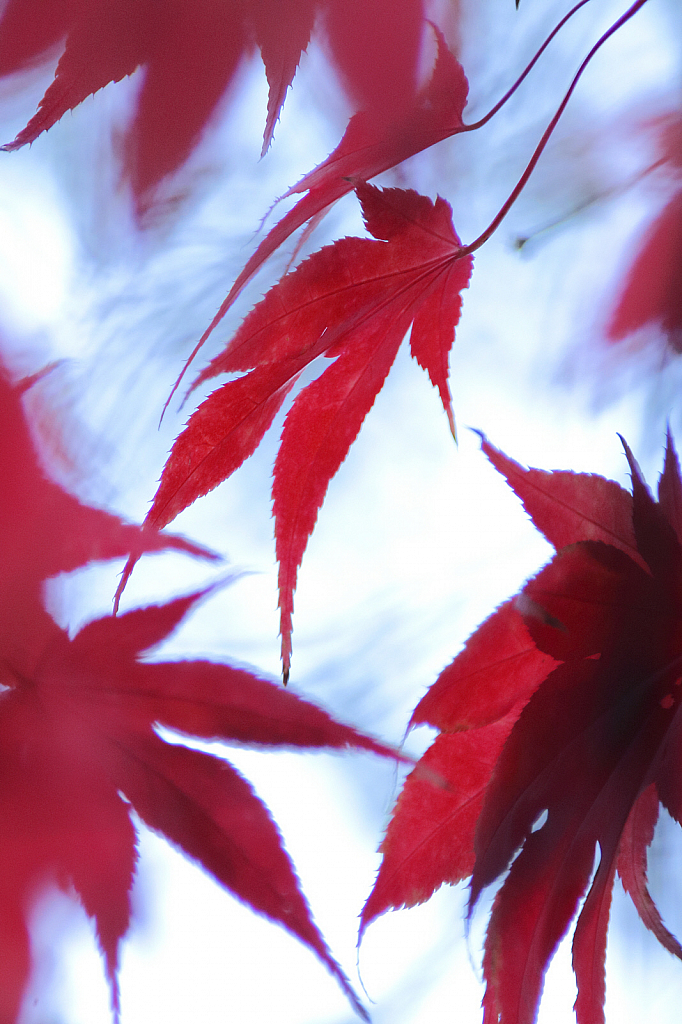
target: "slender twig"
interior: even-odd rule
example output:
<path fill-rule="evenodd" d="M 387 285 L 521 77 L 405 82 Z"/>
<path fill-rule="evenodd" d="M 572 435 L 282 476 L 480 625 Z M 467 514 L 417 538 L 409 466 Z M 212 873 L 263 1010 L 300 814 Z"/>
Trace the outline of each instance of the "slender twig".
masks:
<path fill-rule="evenodd" d="M 481 235 L 468 245 L 463 247 L 459 255 L 463 257 L 474 252 L 482 246 L 498 228 L 525 187 L 560 119 L 581 77 L 592 59 L 609 38 L 637 13 L 637 12 L 648 0 L 636 0 L 631 6 L 600 38 L 590 51 L 580 66 L 555 114 L 544 133 L 525 170 L 508 198 L 494 219 Z"/>
<path fill-rule="evenodd" d="M 533 68 L 545 50 L 561 29 L 579 9 L 583 7 L 590 0 L 580 0 L 564 17 L 550 33 L 520 76 L 504 95 L 485 116 L 473 123 L 464 125 L 464 131 L 473 131 L 485 125 L 507 102 L 517 90 Z"/>

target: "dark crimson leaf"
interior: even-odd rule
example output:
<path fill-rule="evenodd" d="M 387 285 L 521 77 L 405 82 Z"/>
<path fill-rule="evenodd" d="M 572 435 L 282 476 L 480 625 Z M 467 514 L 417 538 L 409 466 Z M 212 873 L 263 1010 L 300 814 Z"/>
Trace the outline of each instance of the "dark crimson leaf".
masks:
<path fill-rule="evenodd" d="M 445 733 L 438 737 L 406 780 L 381 847 L 383 859 L 375 885 L 361 915 L 360 939 L 369 924 L 386 910 L 415 905 L 426 900 L 445 882 L 455 884 L 471 874 L 474 864 L 474 832 L 491 772 L 516 717 L 511 714 L 488 726 L 457 733 Z"/>
<path fill-rule="evenodd" d="M 520 499 L 536 527 L 557 550 L 582 540 L 597 540 L 621 549 L 637 562 L 638 556 L 632 518 L 632 496 L 615 482 L 596 475 L 560 471 L 548 472 L 536 469 L 526 469 L 491 445 L 481 434 L 482 449 L 495 467 L 505 478 Z"/>
<path fill-rule="evenodd" d="M 682 959 L 682 948 L 677 940 L 664 926 L 660 914 L 653 901 L 647 886 L 647 850 L 653 840 L 655 827 L 659 813 L 659 800 L 655 785 L 651 784 L 639 797 L 631 811 L 621 838 L 617 867 L 624 889 L 630 896 L 643 922 L 655 935 L 661 944 L 677 957 Z"/>
<path fill-rule="evenodd" d="M 650 577 L 618 549 L 596 542 L 582 542 L 560 550 L 552 561 L 525 586 L 517 601 L 517 608 L 525 614 L 525 621 L 530 633 L 539 649 L 562 661 L 611 653 L 615 645 L 622 644 L 624 634 L 633 644 L 644 643 L 654 626 L 656 609 Z"/>
<path fill-rule="evenodd" d="M 510 870 L 495 898 L 484 947 L 484 1024 L 534 1024 L 547 965 L 585 896 L 573 933 L 573 964 L 579 991 L 575 1006 L 578 1024 L 603 1024 L 604 968 L 611 893 L 616 869 L 646 926 L 670 952 L 682 959 L 682 947 L 663 924 L 646 885 L 646 851 L 652 839 L 660 801 L 679 822 L 682 818 L 679 764 L 682 753 L 682 563 L 678 536 L 681 483 L 677 457 L 669 437 L 658 502 L 654 501 L 627 446 L 633 481 L 632 499 L 612 482 L 586 475 L 525 470 L 484 441 L 485 453 L 508 479 L 538 527 L 557 546 L 557 555 L 521 592 L 483 624 L 418 705 L 410 724 L 428 723 L 444 730 L 408 779 L 385 838 L 382 867 L 364 913 L 363 926 L 387 908 L 414 904 L 443 884 L 471 873 L 469 915 L 484 889 Z M 489 760 L 480 758 L 480 743 L 490 728 L 501 729 L 499 745 L 486 745 Z M 457 802 L 469 794 L 475 804 L 464 813 Z M 509 692 L 503 686 L 505 663 L 509 665 Z"/>
<path fill-rule="evenodd" d="M 669 523 L 673 528 L 681 545 L 682 543 L 682 484 L 680 480 L 680 472 L 679 461 L 673 445 L 671 433 L 668 429 L 666 444 L 666 449 L 663 473 L 660 478 L 658 488 L 658 498 L 660 506 Z"/>

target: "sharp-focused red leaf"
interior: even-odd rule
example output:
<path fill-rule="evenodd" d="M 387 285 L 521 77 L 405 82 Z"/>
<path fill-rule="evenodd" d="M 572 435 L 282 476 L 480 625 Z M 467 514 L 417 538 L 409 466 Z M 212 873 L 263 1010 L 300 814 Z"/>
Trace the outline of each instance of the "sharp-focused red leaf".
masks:
<path fill-rule="evenodd" d="M 454 884 L 471 875 L 474 864 L 474 832 L 491 772 L 516 717 L 511 713 L 499 721 L 483 727 L 455 734 L 445 733 L 438 737 L 406 780 L 381 847 L 383 859 L 376 883 L 361 915 L 360 939 L 369 923 L 388 909 L 413 906 L 426 900 L 444 883 Z"/>
<path fill-rule="evenodd" d="M 190 361 L 261 266 L 298 229 L 354 188 L 358 180 L 366 181 L 432 145 L 464 130 L 462 115 L 467 100 L 468 84 L 461 66 L 449 50 L 442 34 L 436 28 L 438 55 L 431 78 L 415 97 L 414 102 L 391 121 L 386 121 L 385 108 L 362 109 L 351 118 L 341 142 L 328 158 L 285 193 L 284 198 L 303 193 L 307 193 L 269 232 L 246 263 L 216 315 L 193 352 Z"/>
<path fill-rule="evenodd" d="M 229 382 L 207 399 L 190 418 L 184 431 L 176 440 L 163 472 L 147 522 L 170 522 L 198 497 L 207 493 L 232 474 L 256 449 L 304 367 L 318 352 L 307 353 L 299 359 L 260 367 L 245 376 Z"/>
<path fill-rule="evenodd" d="M 553 658 L 537 648 L 513 601 L 504 604 L 471 635 L 462 651 L 442 673 L 417 705 L 410 719 L 410 727 L 428 723 L 445 732 L 479 728 L 504 717 L 519 703 L 524 704 L 556 664 Z"/>
<path fill-rule="evenodd" d="M 592 476 L 523 469 L 484 441 L 484 451 L 522 499 L 537 527 L 558 547 L 554 559 L 480 627 L 418 705 L 409 724 L 429 723 L 443 730 L 410 777 L 397 804 L 383 847 L 384 859 L 362 926 L 387 908 L 415 903 L 444 883 L 471 873 L 470 916 L 483 890 L 510 870 L 494 900 L 483 959 L 485 987 L 484 1024 L 534 1024 L 547 965 L 585 896 L 573 933 L 573 964 L 579 991 L 575 1006 L 578 1024 L 604 1024 L 605 956 L 612 887 L 616 869 L 645 924 L 668 950 L 682 959 L 682 947 L 664 926 L 646 886 L 646 851 L 652 839 L 660 800 L 678 821 L 682 819 L 682 790 L 679 767 L 682 744 L 682 551 L 678 537 L 681 484 L 678 460 L 670 436 L 656 503 L 626 445 L 633 481 L 632 498 L 611 482 Z M 457 779 L 476 778 L 476 822 L 457 807 Z M 477 738 L 507 722 L 507 730 L 486 764 L 478 755 Z M 502 680 L 508 663 L 508 694 Z"/>
<path fill-rule="evenodd" d="M 482 449 L 495 467 L 504 477 L 520 499 L 536 527 L 557 550 L 579 541 L 588 540 L 602 541 L 620 549 L 636 561 L 640 558 L 637 550 L 632 519 L 632 496 L 615 482 L 596 475 L 562 471 L 548 472 L 532 468 L 526 469 L 491 445 L 482 434 Z"/>
<path fill-rule="evenodd" d="M 318 252 L 282 279 L 249 314 L 226 349 L 201 373 L 194 386 L 221 373 L 249 372 L 225 384 L 202 403 L 174 444 L 146 522 L 159 529 L 200 496 L 228 477 L 255 449 L 302 370 L 321 354 L 336 361 L 297 397 L 285 423 L 274 473 L 273 494 L 280 592 L 282 647 L 285 680 L 289 670 L 292 607 L 297 571 L 329 482 L 343 461 L 391 367 L 403 337 L 412 325 L 412 353 L 437 387 L 450 422 L 454 425 L 447 376 L 447 361 L 461 309 L 461 290 L 469 284 L 471 256 L 460 257 L 461 245 L 452 225 L 450 206 L 439 197 L 435 203 L 411 190 L 380 190 L 364 183 L 355 183 L 367 226 L 374 239 L 344 238 Z M 123 575 L 123 586 L 132 568 L 132 559 Z"/>
<path fill-rule="evenodd" d="M 53 81 L 39 105 L 37 113 L 6 149 L 15 149 L 32 141 L 91 94 L 143 67 L 144 79 L 126 142 L 126 168 L 141 207 L 156 184 L 183 164 L 196 144 L 240 66 L 257 45 L 261 52 L 270 89 L 264 136 L 264 152 L 268 146 L 287 91 L 317 19 L 323 24 L 331 63 L 338 69 L 352 103 L 370 115 L 375 132 L 382 133 L 408 115 L 415 101 L 418 63 L 425 20 L 422 0 L 363 0 L 297 0 L 287 5 L 285 17 L 277 0 L 247 0 L 243 3 L 205 0 L 76 0 L 10 0 L 0 19 L 0 74 L 7 74 L 40 59 L 43 53 L 66 37 L 66 44 Z"/>
<path fill-rule="evenodd" d="M 307 387 L 287 416 L 275 465 L 272 493 L 275 521 L 276 553 L 279 564 L 278 584 L 284 679 L 288 678 L 291 653 L 293 599 L 298 569 L 330 481 L 344 460 L 394 361 L 403 336 L 409 324 L 409 316 L 397 315 L 374 316 L 371 321 L 371 333 L 366 330 L 354 342 L 353 347 L 343 352 L 321 377 Z"/>
<path fill-rule="evenodd" d="M 621 838 L 617 867 L 624 889 L 630 896 L 643 922 L 652 932 L 663 946 L 676 956 L 682 960 L 682 947 L 675 937 L 664 926 L 659 912 L 648 890 L 647 883 L 647 850 L 653 840 L 655 827 L 659 813 L 659 799 L 656 787 L 652 783 L 639 797 L 633 806 Z"/>

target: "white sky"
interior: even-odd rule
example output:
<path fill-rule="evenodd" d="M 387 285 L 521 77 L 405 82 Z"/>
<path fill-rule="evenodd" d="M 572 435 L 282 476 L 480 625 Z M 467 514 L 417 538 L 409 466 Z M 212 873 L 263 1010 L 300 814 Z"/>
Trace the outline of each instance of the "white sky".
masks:
<path fill-rule="evenodd" d="M 473 628 L 540 566 L 550 553 L 505 485 L 482 456 L 471 425 L 525 464 L 599 472 L 626 483 L 626 464 L 615 432 L 626 435 L 651 482 L 658 477 L 666 417 L 682 439 L 676 363 L 656 373 L 661 351 L 651 347 L 628 360 L 599 348 L 594 334 L 621 261 L 666 193 L 652 182 L 600 203 L 516 253 L 511 242 L 624 180 L 647 162 L 645 137 L 623 130 L 674 103 L 681 68 L 674 48 L 675 4 L 652 0 L 589 70 L 526 195 L 495 238 L 478 255 L 450 365 L 460 444 L 455 450 L 437 395 L 405 349 L 328 495 L 303 563 L 296 598 L 292 685 L 345 720 L 398 744 L 413 706 Z M 50 384 L 53 401 L 88 434 L 65 434 L 76 468 L 63 460 L 61 477 L 88 499 L 139 520 L 144 515 L 167 451 L 187 414 L 172 412 L 157 433 L 158 414 L 178 370 L 247 256 L 253 231 L 272 200 L 333 149 L 343 128 L 343 111 L 314 54 L 304 61 L 267 160 L 257 163 L 265 104 L 264 76 L 256 64 L 245 72 L 231 113 L 193 160 L 185 180 L 203 189 L 178 220 L 132 242 L 123 199 L 113 197 L 105 150 L 111 121 L 119 123 L 134 80 L 89 100 L 31 148 L 0 160 L 0 296 L 13 367 L 24 373 L 64 357 Z M 143 830 L 136 922 L 125 948 L 121 978 L 123 1024 L 181 1021 L 298 1024 L 349 1024 L 354 1016 L 322 965 L 283 931 L 250 913 L 156 837 Z M 365 755 L 269 754 L 240 750 L 227 752 L 274 812 L 322 932 L 355 985 L 356 920 L 378 867 L 377 848 L 396 790 L 395 768 Z M 269 483 L 281 416 L 259 451 L 231 480 L 177 519 L 176 529 L 227 554 L 234 565 L 252 572 L 204 604 L 163 655 L 228 657 L 279 675 L 279 645 Z M 476 135 L 448 142 L 380 179 L 449 199 L 463 240 L 477 236 L 509 192 L 585 51 L 625 5 L 594 1 L 565 33 L 504 116 Z M 446 888 L 421 908 L 387 915 L 369 928 L 359 961 L 375 1024 L 431 1024 L 480 1021 L 480 987 L 463 940 L 463 892 Z M 108 995 L 87 920 L 64 896 L 52 900 L 35 927 L 45 966 L 26 1002 L 22 1024 L 99 1024 L 109 1020 Z M 617 888 L 607 972 L 607 1021 L 677 1020 L 682 999 L 682 970 L 645 932 Z M 518 16 L 510 0 L 466 21 L 464 61 L 471 78 L 472 119 L 494 102 L 568 5 L 522 3 Z M 162 556 L 138 567 L 126 597 L 129 604 L 184 593 L 214 572 L 179 556 Z M 119 565 L 84 571 L 58 583 L 68 597 L 70 628 L 108 611 Z M 672 871 L 674 836 L 668 827 L 652 860 L 652 883 L 670 925 L 682 930 L 682 906 Z M 573 1021 L 570 951 L 562 951 L 550 969 L 540 1021 Z M 48 80 L 35 72 L 6 103 L 5 138 L 25 122 Z M 349 196 L 328 216 L 310 246 L 362 229 L 357 203 Z M 258 282 L 204 354 L 212 355 L 269 282 Z M 471 936 L 471 954 L 478 961 L 485 921 L 481 911 Z M 416 734 L 407 749 L 422 751 L 430 737 Z M 333 101 L 337 117 L 330 123 L 322 111 Z M 271 275 L 282 273 L 285 257 L 277 257 Z"/>

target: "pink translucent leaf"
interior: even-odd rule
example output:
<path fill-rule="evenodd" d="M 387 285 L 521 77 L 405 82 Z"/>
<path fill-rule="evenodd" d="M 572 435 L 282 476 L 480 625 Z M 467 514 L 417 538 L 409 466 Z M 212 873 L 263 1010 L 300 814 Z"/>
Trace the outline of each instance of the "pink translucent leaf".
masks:
<path fill-rule="evenodd" d="M 628 273 L 607 327 L 607 336 L 615 342 L 649 324 L 657 324 L 664 331 L 673 350 L 679 352 L 682 347 L 682 295 L 679 284 L 682 267 L 682 191 L 678 191 L 645 234 L 638 253 Z"/>
<path fill-rule="evenodd" d="M 35 63 L 48 50 L 64 39 L 80 0 L 9 0 L 3 8 L 0 20 L 0 74 L 6 75 Z"/>
<path fill-rule="evenodd" d="M 282 108 L 287 91 L 292 82 L 303 51 L 307 48 L 316 13 L 317 0 L 301 0 L 288 6 L 284 18 L 278 0 L 256 0 L 251 5 L 256 37 L 264 64 L 269 87 L 268 103 L 262 155 L 266 153 L 272 140 L 274 129 Z"/>

